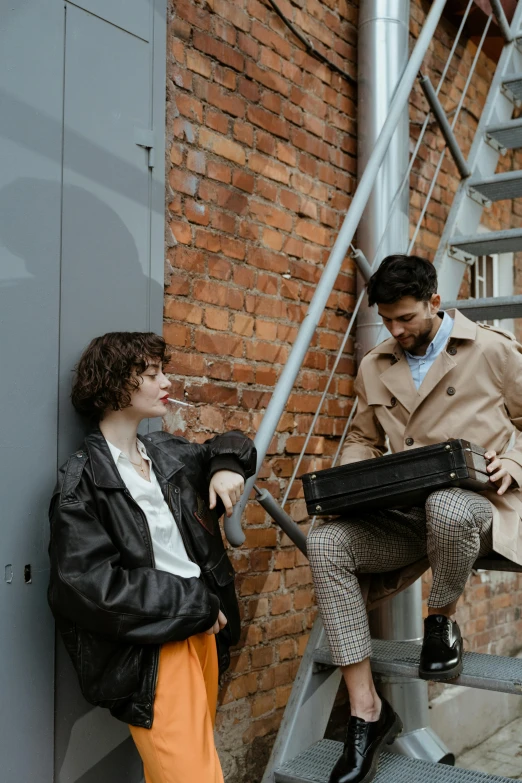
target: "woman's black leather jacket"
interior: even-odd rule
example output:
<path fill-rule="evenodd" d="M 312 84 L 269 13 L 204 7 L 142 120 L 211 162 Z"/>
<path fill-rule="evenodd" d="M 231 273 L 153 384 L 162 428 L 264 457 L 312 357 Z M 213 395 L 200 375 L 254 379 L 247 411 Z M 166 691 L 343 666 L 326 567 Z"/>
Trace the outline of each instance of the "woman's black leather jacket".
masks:
<path fill-rule="evenodd" d="M 141 437 L 165 497 L 180 530 L 189 557 L 201 567 L 201 578 L 183 578 L 155 568 L 151 537 L 145 515 L 130 494 L 118 472 L 102 433 L 97 428 L 86 438 L 82 449 L 73 454 L 61 469 L 50 507 L 51 535 L 49 550 L 51 565 L 48 600 L 67 649 L 79 677 L 82 692 L 89 703 L 107 707 L 116 718 L 133 725 L 150 728 L 153 721 L 153 709 L 160 645 L 167 642 L 182 640 L 211 628 L 221 607 L 229 623 L 217 636 L 220 671 L 229 664 L 229 646 L 239 640 L 240 620 L 234 585 L 234 572 L 224 548 L 218 520 L 224 510 L 221 504 L 211 512 L 208 507 L 208 489 L 211 476 L 219 469 L 231 469 L 247 477 L 255 473 L 256 453 L 253 442 L 237 431 L 217 436 L 200 445 L 162 431 Z"/>

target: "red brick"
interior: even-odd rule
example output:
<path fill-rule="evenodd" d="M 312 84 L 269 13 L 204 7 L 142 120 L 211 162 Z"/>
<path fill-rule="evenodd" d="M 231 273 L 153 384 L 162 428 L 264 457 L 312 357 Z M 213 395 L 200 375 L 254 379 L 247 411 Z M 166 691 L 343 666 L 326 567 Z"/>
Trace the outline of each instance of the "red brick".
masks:
<path fill-rule="evenodd" d="M 242 338 L 225 335 L 218 335 L 201 332 L 197 332 L 195 336 L 195 348 L 197 352 L 210 353 L 219 356 L 233 356 L 237 357 L 242 356 L 244 348 Z"/>
<path fill-rule="evenodd" d="M 271 112 L 268 112 L 258 107 L 249 106 L 247 112 L 247 117 L 250 122 L 266 130 L 270 133 L 285 139 L 289 139 L 289 130 L 286 122 L 273 115 Z"/>
<path fill-rule="evenodd" d="M 300 633 L 304 628 L 304 619 L 302 614 L 293 614 L 288 616 L 275 619 L 268 622 L 265 627 L 267 640 L 271 640 L 283 636 Z"/>
<path fill-rule="evenodd" d="M 203 107 L 200 101 L 197 100 L 191 96 L 179 92 L 176 96 L 176 104 L 180 114 L 190 119 L 195 120 L 201 123 L 203 119 Z"/>
<path fill-rule="evenodd" d="M 245 32 L 249 31 L 251 22 L 249 16 L 240 8 L 226 0 L 214 0 L 214 12 L 231 23 L 239 29 Z"/>
<path fill-rule="evenodd" d="M 290 178 L 290 174 L 288 170 L 284 165 L 274 161 L 269 158 L 259 155 L 255 153 L 251 153 L 248 162 L 249 168 L 256 172 L 276 181 L 288 184 Z"/>
<path fill-rule="evenodd" d="M 187 327 L 180 324 L 170 323 L 165 323 L 163 326 L 163 334 L 167 344 L 178 347 L 186 347 L 190 346 L 191 339 L 190 338 L 190 329 Z"/>
<path fill-rule="evenodd" d="M 240 145 L 201 127 L 199 137 L 200 144 L 205 148 L 240 165 L 244 165 L 246 160 L 244 149 Z"/>
<path fill-rule="evenodd" d="M 228 330 L 229 324 L 229 315 L 227 311 L 221 309 L 207 308 L 205 311 L 205 325 L 211 329 L 224 331 Z"/>
<path fill-rule="evenodd" d="M 220 181 L 227 184 L 231 182 L 232 173 L 230 167 L 222 163 L 215 161 L 209 161 L 207 168 L 207 173 L 210 178 Z"/>
<path fill-rule="evenodd" d="M 169 181 L 172 188 L 187 195 L 193 196 L 197 194 L 199 179 L 193 175 L 183 171 L 177 168 L 173 168 L 170 173 L 169 177 Z"/>
<path fill-rule="evenodd" d="M 191 24 L 204 30 L 210 30 L 210 14 L 196 6 L 189 0 L 177 0 L 175 8 L 176 14 Z"/>
<path fill-rule="evenodd" d="M 209 103 L 220 109 L 224 112 L 240 118 L 244 117 L 245 111 L 245 102 L 243 99 L 221 89 L 217 84 L 208 84 L 207 99 Z"/>
<path fill-rule="evenodd" d="M 206 78 L 210 77 L 212 69 L 212 62 L 198 52 L 190 48 L 186 51 L 186 64 L 188 68 Z"/>
<path fill-rule="evenodd" d="M 199 174 L 205 174 L 206 166 L 206 157 L 204 153 L 196 150 L 189 150 L 187 157 L 187 168 L 192 171 Z"/>
<path fill-rule="evenodd" d="M 176 241 L 185 244 L 191 244 L 192 240 L 192 233 L 191 228 L 185 221 L 176 221 L 169 222 L 169 226 Z"/>
<path fill-rule="evenodd" d="M 234 138 L 250 147 L 253 145 L 253 141 L 254 137 L 253 130 L 252 126 L 245 123 L 238 121 L 234 121 L 233 132 Z"/>
<path fill-rule="evenodd" d="M 195 30 L 193 36 L 193 46 L 197 49 L 215 58 L 224 64 L 229 66 L 237 71 L 243 71 L 244 65 L 244 57 L 229 46 L 214 39 L 210 36 Z"/>
<path fill-rule="evenodd" d="M 190 222 L 205 226 L 209 224 L 210 219 L 208 206 L 199 202 L 197 202 L 191 199 L 187 199 L 185 203 L 185 216 Z"/>
<path fill-rule="evenodd" d="M 205 119 L 206 126 L 224 135 L 228 134 L 229 126 L 229 118 L 220 112 L 207 108 Z"/>
<path fill-rule="evenodd" d="M 209 258 L 208 263 L 208 271 L 210 276 L 223 280 L 228 280 L 231 278 L 232 270 L 231 263 L 221 258 Z M 226 239 L 222 236 L 221 241 L 222 246 Z"/>
<path fill-rule="evenodd" d="M 203 313 L 203 309 L 196 305 L 169 298 L 166 300 L 165 309 L 165 317 L 175 320 L 197 325 L 202 323 Z"/>
<path fill-rule="evenodd" d="M 266 224 L 275 228 L 281 229 L 285 231 L 291 231 L 293 221 L 292 216 L 273 206 L 252 200 L 251 200 L 249 205 L 251 214 L 257 216 L 257 219 Z"/>
<path fill-rule="evenodd" d="M 283 78 L 272 71 L 265 71 L 259 68 L 256 64 L 249 60 L 246 63 L 246 75 L 252 80 L 260 83 L 269 89 L 270 89 L 281 94 L 285 97 L 289 97 L 290 89 L 288 82 Z"/>
<path fill-rule="evenodd" d="M 249 193 L 253 193 L 254 185 L 255 181 L 253 176 L 243 171 L 238 170 L 234 170 L 232 176 L 232 184 L 239 189 L 240 189 Z"/>

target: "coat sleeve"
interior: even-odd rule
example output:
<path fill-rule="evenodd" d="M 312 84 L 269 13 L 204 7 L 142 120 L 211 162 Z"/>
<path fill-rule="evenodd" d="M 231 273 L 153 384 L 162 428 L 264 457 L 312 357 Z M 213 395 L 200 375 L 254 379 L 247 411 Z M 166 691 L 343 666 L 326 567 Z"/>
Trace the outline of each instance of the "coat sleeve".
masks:
<path fill-rule="evenodd" d="M 520 487 L 522 487 L 522 346 L 514 340 L 510 340 L 507 349 L 504 365 L 503 379 L 504 401 L 508 415 L 517 432 L 513 446 L 510 450 L 500 457 L 505 467 Z"/>
<path fill-rule="evenodd" d="M 368 404 L 364 382 L 360 371 L 357 376 L 354 389 L 358 399 L 357 407 L 341 456 L 341 465 L 382 456 L 386 450 L 386 436 L 373 411 L 373 407 Z"/>
<path fill-rule="evenodd" d="M 240 474 L 243 478 L 247 478 L 254 474 L 256 469 L 257 452 L 252 440 L 238 431 L 231 431 L 213 437 L 201 444 L 191 443 L 204 475 L 210 480 L 213 474 L 220 470 L 231 470 Z"/>
<path fill-rule="evenodd" d="M 51 536 L 49 548 L 51 563 L 51 574 L 48 595 L 49 603 L 54 614 L 69 619 L 84 628 L 115 641 L 145 644 L 182 640 L 209 629 L 217 619 L 220 599 L 209 591 L 200 578 L 185 578 L 150 567 L 122 568 L 119 552 L 88 502 L 81 499 L 62 503 L 58 494 L 51 504 Z"/>

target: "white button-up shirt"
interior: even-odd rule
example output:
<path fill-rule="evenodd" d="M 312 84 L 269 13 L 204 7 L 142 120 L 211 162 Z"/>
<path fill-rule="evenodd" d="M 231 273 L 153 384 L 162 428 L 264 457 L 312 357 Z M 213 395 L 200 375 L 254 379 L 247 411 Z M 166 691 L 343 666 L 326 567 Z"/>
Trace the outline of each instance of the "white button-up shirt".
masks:
<path fill-rule="evenodd" d="M 125 454 L 115 446 L 107 441 L 110 451 L 121 477 L 133 498 L 143 511 L 147 520 L 151 535 L 156 568 L 186 578 L 200 576 L 200 567 L 189 559 L 179 530 L 174 518 L 165 500 L 144 445 L 138 439 L 138 448 L 143 458 L 149 463 L 150 481 L 139 475 Z"/>
<path fill-rule="evenodd" d="M 405 350 L 404 352 L 411 371 L 414 383 L 417 390 L 418 390 L 434 361 L 444 348 L 449 338 L 453 328 L 454 321 L 445 311 L 442 322 L 434 338 L 427 348 L 426 354 L 422 356 L 414 355 Z"/>

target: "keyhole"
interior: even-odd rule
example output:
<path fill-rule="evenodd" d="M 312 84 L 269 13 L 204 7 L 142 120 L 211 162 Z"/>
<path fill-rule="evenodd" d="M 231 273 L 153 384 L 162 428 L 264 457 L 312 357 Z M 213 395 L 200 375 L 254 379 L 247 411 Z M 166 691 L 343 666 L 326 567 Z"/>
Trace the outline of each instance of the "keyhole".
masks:
<path fill-rule="evenodd" d="M 24 566 L 24 582 L 29 585 L 32 581 L 31 565 L 29 564 L 28 564 Z"/>

